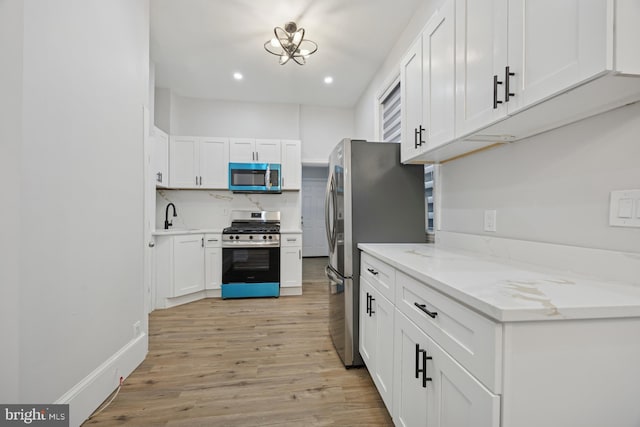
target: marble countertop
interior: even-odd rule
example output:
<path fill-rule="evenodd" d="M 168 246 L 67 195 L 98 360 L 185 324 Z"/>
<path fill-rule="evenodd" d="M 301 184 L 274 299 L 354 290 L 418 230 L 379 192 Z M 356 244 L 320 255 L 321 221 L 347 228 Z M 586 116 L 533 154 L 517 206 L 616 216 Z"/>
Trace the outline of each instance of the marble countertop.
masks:
<path fill-rule="evenodd" d="M 154 236 L 168 236 L 177 235 L 198 234 L 208 234 L 206 233 L 214 234 L 221 234 L 223 229 L 177 229 L 171 228 L 167 230 L 160 229 L 153 231 L 152 234 Z"/>
<path fill-rule="evenodd" d="M 430 244 L 358 244 L 359 248 L 405 273 L 497 321 L 503 322 L 635 317 L 640 317 L 640 282 L 626 283 L 605 280 L 549 269 L 535 265 L 517 262 L 469 251 Z"/>

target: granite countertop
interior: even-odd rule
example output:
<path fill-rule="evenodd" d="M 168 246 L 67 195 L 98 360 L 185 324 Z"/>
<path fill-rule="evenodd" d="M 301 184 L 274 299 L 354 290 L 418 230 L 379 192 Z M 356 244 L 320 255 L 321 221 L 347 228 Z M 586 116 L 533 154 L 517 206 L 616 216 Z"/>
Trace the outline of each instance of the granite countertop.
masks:
<path fill-rule="evenodd" d="M 548 321 L 570 319 L 580 319 L 640 317 L 640 282 L 626 283 L 611 281 L 554 270 L 531 264 L 522 263 L 469 251 L 430 244 L 358 244 L 360 249 L 405 273 L 483 314 L 499 322 L 532 321 Z"/>

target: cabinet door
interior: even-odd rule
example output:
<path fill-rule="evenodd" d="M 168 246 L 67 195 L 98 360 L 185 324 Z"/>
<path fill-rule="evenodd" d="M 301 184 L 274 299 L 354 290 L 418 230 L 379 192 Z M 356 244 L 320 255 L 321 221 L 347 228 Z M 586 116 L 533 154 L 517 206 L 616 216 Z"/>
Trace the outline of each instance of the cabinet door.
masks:
<path fill-rule="evenodd" d="M 402 126 L 401 137 L 401 160 L 404 162 L 422 152 L 422 148 L 416 132 L 424 124 L 422 113 L 422 96 L 423 92 L 422 83 L 422 40 L 420 37 L 412 46 L 401 62 L 401 98 L 402 102 L 401 117 Z"/>
<path fill-rule="evenodd" d="M 428 336 L 396 308 L 395 317 L 395 357 L 396 363 L 394 375 L 394 419 L 398 425 L 409 427 L 416 426 L 443 427 L 499 427 L 500 419 L 500 397 L 491 393 Z"/>
<path fill-rule="evenodd" d="M 369 309 L 370 299 L 373 295 L 373 288 L 365 278 L 361 276 L 360 278 L 359 313 L 359 352 L 372 377 L 374 377 L 376 368 L 375 363 L 376 337 L 376 328 L 375 319 Z"/>
<path fill-rule="evenodd" d="M 561 1 L 547 0 L 526 1 L 522 0 L 511 0 L 509 4 L 509 63 L 510 69 L 515 75 L 510 78 L 510 91 L 516 95 L 510 98 L 508 104 L 509 114 L 571 87 L 604 71 L 607 67 L 607 0 L 565 0 Z M 506 77 L 503 70 L 502 79 Z"/>
<path fill-rule="evenodd" d="M 170 171 L 170 188 L 198 188 L 199 163 L 198 162 L 198 145 L 197 138 L 193 137 L 186 137 L 177 136 L 171 137 L 170 144 L 170 155 L 169 159 Z"/>
<path fill-rule="evenodd" d="M 255 161 L 255 140 L 251 139 L 231 138 L 229 145 L 229 162 L 251 163 Z"/>
<path fill-rule="evenodd" d="M 282 177 L 281 188 L 284 190 L 300 190 L 301 186 L 301 142 L 292 140 L 283 140 L 281 143 L 281 179 Z"/>
<path fill-rule="evenodd" d="M 376 336 L 375 345 L 375 364 L 374 381 L 383 400 L 388 409 L 389 413 L 393 413 L 393 396 L 394 342 L 394 305 L 376 290 L 374 290 L 374 299 L 371 304 L 375 323 Z"/>
<path fill-rule="evenodd" d="M 222 251 L 220 247 L 207 247 L 205 250 L 205 289 L 209 290 L 221 288 L 222 262 Z"/>
<path fill-rule="evenodd" d="M 454 0 L 448 0 L 429 21 L 423 33 L 422 39 L 423 79 L 422 86 L 424 91 L 423 96 L 423 113 L 425 122 L 423 134 L 427 151 L 452 140 L 455 132 L 455 110 L 454 106 L 455 94 L 455 49 Z"/>
<path fill-rule="evenodd" d="M 281 164 L 281 144 L 280 140 L 260 139 L 255 140 L 255 161 L 261 163 L 274 163 Z"/>
<path fill-rule="evenodd" d="M 428 400 L 427 409 L 428 415 L 427 426 L 432 427 L 500 427 L 500 397 L 490 392 L 429 337 L 425 335 L 425 348 L 432 359 L 427 361 L 427 376 L 433 379 L 427 385 Z"/>
<path fill-rule="evenodd" d="M 281 246 L 281 253 L 280 283 L 281 287 L 302 287 L 302 267 L 301 246 Z"/>
<path fill-rule="evenodd" d="M 507 111 L 504 102 L 504 84 L 496 85 L 495 98 L 498 103 L 494 109 L 494 75 L 498 82 L 503 82 L 505 67 L 507 63 L 507 33 L 508 29 L 507 0 L 456 0 L 455 10 L 456 18 L 456 124 L 456 137 L 464 136 L 483 128 L 505 116 Z M 545 25 L 544 30 L 550 28 Z"/>
<path fill-rule="evenodd" d="M 229 142 L 227 138 L 200 138 L 199 153 L 199 159 L 201 182 L 201 188 L 222 189 L 228 189 L 228 170 L 229 148 Z"/>
<path fill-rule="evenodd" d="M 154 130 L 154 144 L 152 165 L 154 165 L 153 174 L 153 178 L 157 187 L 167 187 L 169 184 L 169 136 L 156 127 Z"/>
<path fill-rule="evenodd" d="M 174 266 L 173 289 L 173 297 L 184 295 L 195 292 L 200 291 L 204 289 L 204 235 L 182 235 L 173 237 L 173 258 Z"/>
<path fill-rule="evenodd" d="M 422 354 L 417 351 L 416 345 L 425 348 L 425 335 L 410 321 L 396 309 L 395 313 L 394 356 L 395 364 L 394 369 L 393 418 L 396 426 L 411 427 L 422 427 L 427 426 L 427 418 L 428 410 L 427 405 L 428 393 L 434 391 L 422 386 L 421 373 L 417 371 L 422 363 L 421 358 Z"/>

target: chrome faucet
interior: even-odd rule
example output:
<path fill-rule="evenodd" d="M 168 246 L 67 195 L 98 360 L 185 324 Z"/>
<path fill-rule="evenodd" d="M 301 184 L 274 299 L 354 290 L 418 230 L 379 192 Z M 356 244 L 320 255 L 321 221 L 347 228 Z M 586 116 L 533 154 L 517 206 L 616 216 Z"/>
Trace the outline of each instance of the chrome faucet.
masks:
<path fill-rule="evenodd" d="M 173 209 L 173 217 L 177 217 L 176 209 L 174 204 L 172 203 L 168 203 L 166 207 L 165 214 L 164 230 L 170 229 L 168 228 L 172 226 L 172 222 L 169 221 L 168 218 L 169 207 L 171 206 Z"/>

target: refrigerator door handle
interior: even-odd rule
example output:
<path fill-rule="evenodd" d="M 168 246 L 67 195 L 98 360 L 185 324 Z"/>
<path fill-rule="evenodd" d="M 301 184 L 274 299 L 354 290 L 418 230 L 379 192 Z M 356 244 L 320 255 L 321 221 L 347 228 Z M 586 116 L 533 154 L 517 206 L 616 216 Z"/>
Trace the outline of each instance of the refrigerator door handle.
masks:
<path fill-rule="evenodd" d="M 327 236 L 327 240 L 329 245 L 329 251 L 332 252 L 335 246 L 335 223 L 337 219 L 337 211 L 335 189 L 335 185 L 334 176 L 332 175 L 328 185 L 327 190 L 325 197 L 325 227 Z M 333 217 L 334 223 L 332 228 L 330 219 L 329 210 L 330 198 L 333 203 Z"/>
<path fill-rule="evenodd" d="M 330 279 L 328 280 L 330 280 L 339 285 L 344 286 L 344 279 L 341 274 L 336 271 L 331 265 L 327 265 L 325 269 L 326 276 Z"/>

